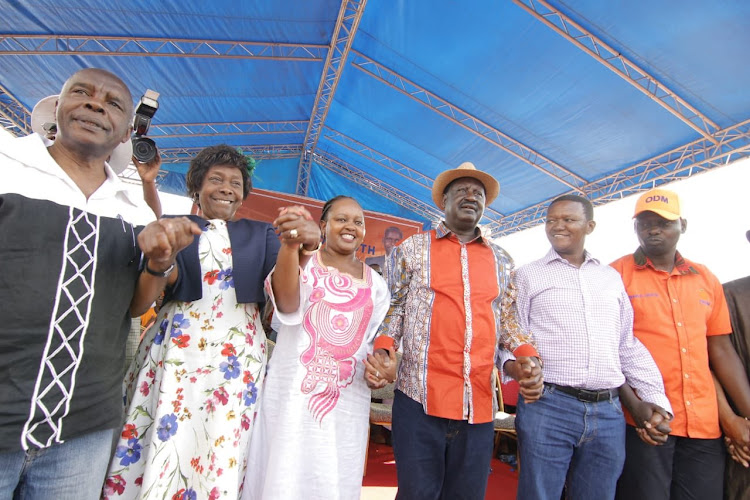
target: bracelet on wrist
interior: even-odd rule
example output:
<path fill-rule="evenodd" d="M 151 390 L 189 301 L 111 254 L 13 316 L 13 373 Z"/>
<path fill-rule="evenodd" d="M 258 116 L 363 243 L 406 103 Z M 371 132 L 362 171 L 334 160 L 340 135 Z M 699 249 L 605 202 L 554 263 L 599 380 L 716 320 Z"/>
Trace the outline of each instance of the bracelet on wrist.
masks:
<path fill-rule="evenodd" d="M 147 261 L 145 265 L 145 271 L 150 275 L 162 278 L 167 278 L 171 274 L 175 267 L 175 263 L 172 263 L 165 271 L 161 272 L 155 271 L 150 268 Z"/>
<path fill-rule="evenodd" d="M 318 252 L 322 246 L 322 239 L 321 241 L 320 239 L 318 244 L 315 249 L 310 250 L 306 250 L 308 249 L 304 248 L 304 244 L 300 244 L 300 250 L 301 254 L 309 256 L 314 254 Z"/>

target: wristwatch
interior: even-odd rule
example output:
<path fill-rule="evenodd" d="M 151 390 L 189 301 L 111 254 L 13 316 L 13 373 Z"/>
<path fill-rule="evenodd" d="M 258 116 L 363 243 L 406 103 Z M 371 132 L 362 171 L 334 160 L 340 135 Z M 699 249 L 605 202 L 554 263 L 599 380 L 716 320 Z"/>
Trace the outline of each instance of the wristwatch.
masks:
<path fill-rule="evenodd" d="M 158 272 L 153 270 L 149 268 L 148 263 L 149 262 L 146 262 L 145 269 L 146 272 L 151 275 L 162 278 L 166 278 L 171 274 L 175 267 L 175 263 L 172 263 L 166 270 L 162 272 Z"/>

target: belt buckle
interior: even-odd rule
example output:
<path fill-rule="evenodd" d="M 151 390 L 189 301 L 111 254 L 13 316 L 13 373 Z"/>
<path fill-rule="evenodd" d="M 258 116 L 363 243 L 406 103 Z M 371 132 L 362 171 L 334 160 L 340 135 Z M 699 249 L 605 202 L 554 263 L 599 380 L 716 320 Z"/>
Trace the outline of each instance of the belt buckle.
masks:
<path fill-rule="evenodd" d="M 587 402 L 599 402 L 600 400 L 601 391 L 597 391 L 584 389 L 579 389 L 579 393 L 578 398 L 580 401 Z"/>

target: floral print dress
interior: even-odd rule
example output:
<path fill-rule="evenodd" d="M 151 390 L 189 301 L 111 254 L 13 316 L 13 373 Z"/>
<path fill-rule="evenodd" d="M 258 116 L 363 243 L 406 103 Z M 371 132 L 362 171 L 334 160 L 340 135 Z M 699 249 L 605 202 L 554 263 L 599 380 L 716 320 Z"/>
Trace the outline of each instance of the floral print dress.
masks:
<path fill-rule="evenodd" d="M 258 392 L 265 369 L 265 337 L 257 304 L 237 304 L 232 275 L 232 253 L 225 221 L 211 220 L 200 237 L 199 256 L 202 274 L 202 298 L 193 302 L 169 302 L 161 310 L 153 327 L 147 331 L 125 378 L 126 406 L 125 423 L 104 485 L 103 498 L 116 499 L 151 498 L 181 500 L 238 498 L 242 487 L 247 461 L 249 439 L 255 418 Z"/>

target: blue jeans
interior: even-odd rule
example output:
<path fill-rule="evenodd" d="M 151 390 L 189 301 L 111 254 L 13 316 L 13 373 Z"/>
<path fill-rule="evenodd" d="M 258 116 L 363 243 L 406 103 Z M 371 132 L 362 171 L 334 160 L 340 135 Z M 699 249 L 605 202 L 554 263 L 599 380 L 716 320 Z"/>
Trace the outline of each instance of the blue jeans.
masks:
<path fill-rule="evenodd" d="M 471 424 L 463 420 L 454 420 L 426 415 L 422 405 L 397 390 L 394 399 L 392 415 L 392 435 L 398 480 L 397 500 L 484 500 L 493 446 L 493 423 Z"/>
<path fill-rule="evenodd" d="M 564 485 L 567 485 L 568 498 L 579 500 L 605 500 L 614 498 L 617 480 L 622 470 L 625 457 L 625 422 L 618 398 L 595 402 L 583 402 L 554 388 L 545 385 L 542 399 L 529 404 L 518 398 L 516 426 L 520 456 L 520 473 L 517 498 L 560 500 Z"/>
<path fill-rule="evenodd" d="M 68 500 L 96 500 L 100 497 L 111 454 L 114 429 L 110 429 L 87 434 L 44 449 L 31 449 L 27 452 L 23 451 L 0 453 L 0 499 L 26 500 L 43 499 Z"/>

